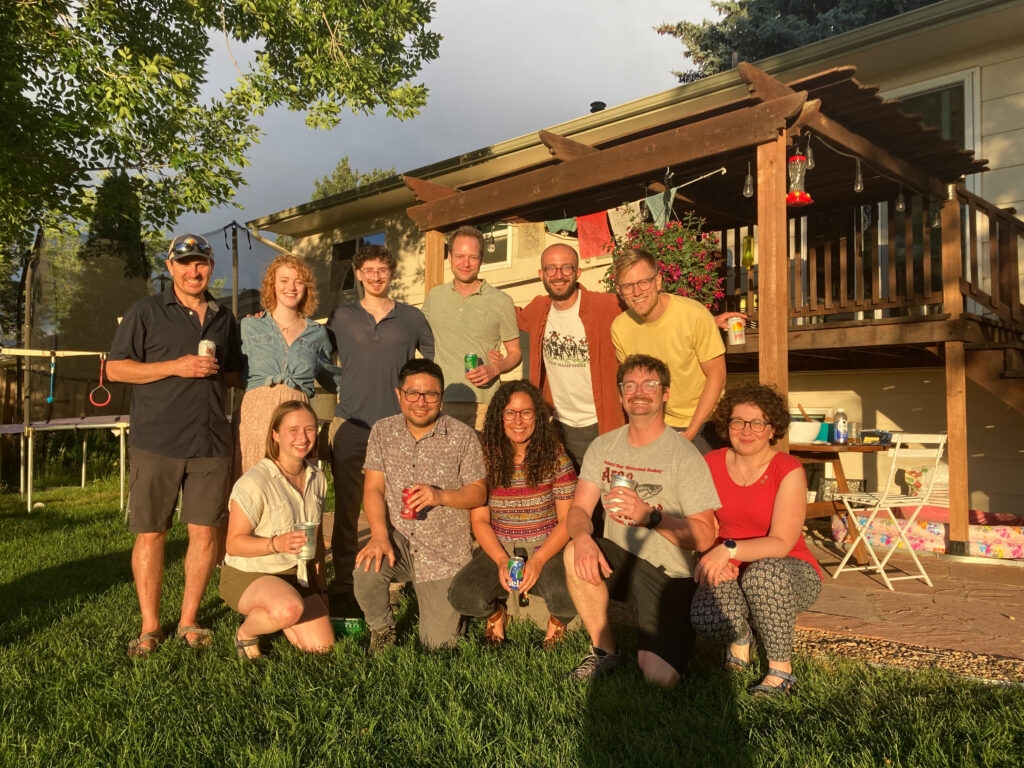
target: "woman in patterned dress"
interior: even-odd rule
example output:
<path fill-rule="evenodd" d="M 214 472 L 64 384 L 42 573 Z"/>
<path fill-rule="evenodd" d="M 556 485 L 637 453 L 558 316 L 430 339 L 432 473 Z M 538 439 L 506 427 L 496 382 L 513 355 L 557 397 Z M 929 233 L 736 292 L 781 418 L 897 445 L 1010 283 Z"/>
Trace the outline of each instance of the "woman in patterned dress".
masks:
<path fill-rule="evenodd" d="M 743 670 L 749 663 L 755 633 L 765 647 L 769 668 L 762 682 L 750 688 L 752 694 L 764 696 L 788 692 L 796 681 L 790 660 L 797 613 L 813 605 L 821 590 L 821 570 L 801 535 L 806 511 L 806 476 L 799 461 L 772 448 L 787 432 L 790 419 L 786 401 L 770 386 L 748 383 L 726 390 L 711 417 L 721 437 L 728 440 L 731 446 L 713 451 L 706 456 L 722 505 L 715 513 L 719 526 L 719 543 L 703 555 L 694 574 L 699 585 L 690 610 L 694 629 L 710 639 L 731 643 L 726 653 L 726 669 Z"/>
<path fill-rule="evenodd" d="M 266 311 L 257 316 L 247 317 L 241 321 L 242 352 L 245 359 L 244 381 L 246 390 L 238 413 L 239 431 L 236 477 L 245 473 L 263 458 L 270 417 L 280 403 L 290 400 L 310 401 L 317 381 L 330 391 L 337 391 L 332 374 L 337 368 L 332 365 L 333 349 L 324 327 L 312 321 L 311 317 L 317 306 L 317 290 L 312 272 L 303 260 L 289 254 L 282 254 L 271 263 L 264 274 L 260 292 L 261 302 Z"/>
<path fill-rule="evenodd" d="M 506 601 L 512 592 L 508 582 L 508 561 L 517 549 L 525 550 L 527 557 L 519 593 L 533 593 L 545 598 L 550 614 L 542 647 L 550 649 L 563 638 L 566 625 L 577 613 L 566 588 L 564 565 L 560 554 L 569 537 L 564 522 L 575 491 L 576 473 L 556 430 L 540 391 L 527 381 L 512 381 L 501 384 L 488 408 L 481 438 L 489 489 L 488 505 L 471 510 L 471 525 L 480 547 L 472 560 L 455 577 L 449 591 L 449 601 L 461 614 L 481 618 L 487 616 L 484 641 L 495 646 L 504 640 L 507 621 Z"/>

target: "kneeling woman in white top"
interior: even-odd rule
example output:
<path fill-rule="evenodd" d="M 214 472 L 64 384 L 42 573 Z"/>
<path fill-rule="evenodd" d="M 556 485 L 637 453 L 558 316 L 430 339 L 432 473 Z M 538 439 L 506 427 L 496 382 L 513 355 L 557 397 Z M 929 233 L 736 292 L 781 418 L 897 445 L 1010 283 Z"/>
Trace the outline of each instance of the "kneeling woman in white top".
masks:
<path fill-rule="evenodd" d="M 286 401 L 273 412 L 264 458 L 235 483 L 230 499 L 225 563 L 221 570 L 220 595 L 228 606 L 246 616 L 236 635 L 236 649 L 240 658 L 253 659 L 259 657 L 258 636 L 282 630 L 289 641 L 300 650 L 325 652 L 335 643 L 325 595 L 326 586 L 325 551 L 321 523 L 326 483 L 323 473 L 306 458 L 315 454 L 317 419 L 311 407 L 303 401 Z M 316 555 L 309 561 L 300 558 L 307 534 L 293 530 L 296 523 L 315 523 Z"/>

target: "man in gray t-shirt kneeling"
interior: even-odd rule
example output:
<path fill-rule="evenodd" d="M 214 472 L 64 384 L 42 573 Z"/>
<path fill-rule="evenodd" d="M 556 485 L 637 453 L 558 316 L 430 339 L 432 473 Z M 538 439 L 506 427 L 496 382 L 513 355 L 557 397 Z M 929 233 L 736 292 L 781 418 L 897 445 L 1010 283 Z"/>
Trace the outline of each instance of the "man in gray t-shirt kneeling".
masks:
<path fill-rule="evenodd" d="M 721 505 L 708 467 L 694 445 L 664 423 L 664 408 L 669 396 L 670 374 L 664 362 L 646 355 L 629 355 L 617 369 L 617 383 L 628 424 L 596 438 L 586 453 L 567 523 L 571 539 L 565 550 L 567 583 L 580 617 L 591 638 L 594 648 L 570 676 L 580 679 L 595 679 L 622 663 L 613 638 L 608 613 L 609 598 L 636 601 L 638 614 L 638 662 L 646 679 L 666 688 L 674 686 L 689 663 L 694 635 L 689 616 L 695 584 L 693 580 L 694 552 L 705 550 L 715 542 L 713 511 Z M 606 519 L 603 538 L 593 538 L 592 514 L 599 500 L 603 501 Z"/>

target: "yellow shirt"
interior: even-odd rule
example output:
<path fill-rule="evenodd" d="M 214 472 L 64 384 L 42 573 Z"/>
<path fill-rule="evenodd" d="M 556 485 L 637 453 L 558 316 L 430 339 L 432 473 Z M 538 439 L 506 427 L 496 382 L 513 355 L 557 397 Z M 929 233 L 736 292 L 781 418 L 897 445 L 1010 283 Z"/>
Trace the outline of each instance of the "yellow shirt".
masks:
<path fill-rule="evenodd" d="M 647 354 L 665 362 L 671 374 L 670 396 L 666 406 L 665 420 L 671 427 L 688 428 L 707 380 L 699 364 L 725 354 L 725 347 L 713 317 L 706 307 L 693 299 L 667 294 L 669 302 L 661 316 L 652 323 L 641 323 L 632 311 L 625 312 L 614 320 L 611 327 L 611 335 L 617 358 L 620 362 L 629 354 Z"/>

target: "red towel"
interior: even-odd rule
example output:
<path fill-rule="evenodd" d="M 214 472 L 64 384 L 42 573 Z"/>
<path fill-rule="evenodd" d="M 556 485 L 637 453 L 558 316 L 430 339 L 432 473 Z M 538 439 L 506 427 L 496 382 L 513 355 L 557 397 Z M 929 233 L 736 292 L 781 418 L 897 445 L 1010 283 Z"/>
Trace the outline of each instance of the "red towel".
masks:
<path fill-rule="evenodd" d="M 587 259 L 603 255 L 612 250 L 614 243 L 608 224 L 607 211 L 602 211 L 594 214 L 577 217 L 578 229 L 578 239 L 581 257 Z"/>

